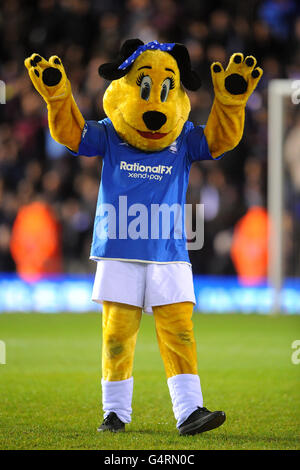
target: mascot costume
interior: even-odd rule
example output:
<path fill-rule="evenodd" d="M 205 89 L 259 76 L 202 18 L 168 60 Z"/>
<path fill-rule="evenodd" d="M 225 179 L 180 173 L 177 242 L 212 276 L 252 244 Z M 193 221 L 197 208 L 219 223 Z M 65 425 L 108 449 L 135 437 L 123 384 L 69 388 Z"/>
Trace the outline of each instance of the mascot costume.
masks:
<path fill-rule="evenodd" d="M 215 98 L 206 126 L 196 126 L 188 120 L 190 103 L 186 90 L 196 91 L 200 86 L 200 78 L 192 69 L 188 51 L 183 44 L 151 42 L 145 45 L 139 38 L 124 42 L 116 61 L 99 66 L 99 75 L 111 82 L 104 93 L 103 104 L 107 118 L 101 121 L 85 121 L 76 104 L 61 60 L 54 55 L 47 61 L 36 53 L 24 61 L 34 86 L 47 103 L 49 127 L 52 137 L 75 155 L 103 157 L 102 171 L 91 252 L 91 259 L 98 261 L 92 299 L 103 304 L 102 388 L 104 419 L 98 431 L 125 431 L 125 424 L 131 422 L 133 382 L 132 371 L 135 347 L 142 311 L 153 313 L 159 346 L 165 369 L 177 427 L 181 435 L 201 433 L 219 427 L 225 420 L 225 413 L 221 411 L 212 412 L 204 407 L 197 367 L 196 347 L 191 316 L 195 302 L 192 273 L 185 237 L 176 236 L 175 220 L 170 222 L 169 237 L 162 236 L 155 224 L 150 229 L 141 224 L 139 233 L 130 226 L 129 219 L 148 210 L 157 215 L 162 206 L 184 207 L 190 167 L 194 161 L 217 159 L 237 145 L 243 134 L 246 101 L 258 83 L 262 73 L 254 57 L 236 53 L 232 55 L 225 71 L 219 62 L 212 64 L 211 69 Z"/>

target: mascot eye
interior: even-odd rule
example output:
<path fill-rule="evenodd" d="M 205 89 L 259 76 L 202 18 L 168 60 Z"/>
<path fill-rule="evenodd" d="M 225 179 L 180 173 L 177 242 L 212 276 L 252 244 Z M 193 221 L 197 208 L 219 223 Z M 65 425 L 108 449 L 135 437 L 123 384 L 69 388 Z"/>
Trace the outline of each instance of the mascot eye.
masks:
<path fill-rule="evenodd" d="M 174 88 L 175 85 L 174 80 L 173 78 L 166 78 L 162 84 L 160 98 L 162 102 L 165 102 L 167 100 L 169 92 L 169 90 Z"/>
<path fill-rule="evenodd" d="M 150 94 L 152 85 L 152 81 L 150 77 L 151 76 L 146 76 L 143 74 L 139 76 L 137 80 L 137 83 L 140 87 L 140 95 L 142 99 L 148 101 L 149 99 Z"/>

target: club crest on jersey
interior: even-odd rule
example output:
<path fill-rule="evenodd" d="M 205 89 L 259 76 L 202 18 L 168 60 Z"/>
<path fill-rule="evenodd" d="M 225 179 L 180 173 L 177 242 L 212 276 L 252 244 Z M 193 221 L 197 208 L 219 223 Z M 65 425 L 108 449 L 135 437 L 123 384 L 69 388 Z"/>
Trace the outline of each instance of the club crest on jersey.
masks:
<path fill-rule="evenodd" d="M 169 148 L 170 152 L 175 153 L 177 153 L 177 140 L 175 140 L 170 146 Z"/>

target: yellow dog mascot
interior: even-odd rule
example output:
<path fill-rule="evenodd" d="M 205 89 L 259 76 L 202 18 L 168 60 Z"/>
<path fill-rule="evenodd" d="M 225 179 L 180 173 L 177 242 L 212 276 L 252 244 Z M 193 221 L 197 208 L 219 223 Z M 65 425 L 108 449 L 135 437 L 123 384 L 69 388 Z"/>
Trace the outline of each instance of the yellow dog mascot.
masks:
<path fill-rule="evenodd" d="M 225 71 L 218 62 L 212 64 L 211 69 L 215 98 L 206 126 L 195 126 L 189 121 L 190 101 L 184 89 L 195 91 L 200 87 L 200 79 L 192 69 L 187 49 L 181 44 L 152 42 L 145 44 L 137 38 L 124 42 L 116 61 L 99 66 L 99 75 L 111 81 L 104 95 L 103 102 L 107 118 L 101 121 L 85 121 L 73 98 L 70 84 L 60 59 L 55 55 L 47 61 L 36 53 L 24 61 L 34 86 L 47 103 L 49 126 L 52 137 L 75 155 L 95 156 L 100 155 L 103 159 L 102 172 L 90 258 L 98 262 L 93 290 L 93 300 L 103 304 L 102 395 L 104 419 L 98 431 L 125 431 L 125 424 L 131 422 L 133 382 L 132 372 L 135 347 L 142 311 L 153 312 L 160 351 L 164 364 L 177 427 L 181 435 L 201 433 L 219 427 L 225 420 L 225 413 L 221 411 L 212 412 L 204 407 L 197 367 L 196 347 L 191 317 L 195 300 L 191 267 L 186 246 L 185 234 L 179 233 L 179 221 L 184 227 L 184 205 L 190 167 L 194 161 L 216 159 L 238 144 L 243 134 L 246 102 L 263 74 L 252 55 L 244 58 L 242 53 L 233 54 Z M 163 210 L 167 207 L 172 209 L 173 219 L 169 221 L 168 230 L 161 226 L 166 217 Z"/>

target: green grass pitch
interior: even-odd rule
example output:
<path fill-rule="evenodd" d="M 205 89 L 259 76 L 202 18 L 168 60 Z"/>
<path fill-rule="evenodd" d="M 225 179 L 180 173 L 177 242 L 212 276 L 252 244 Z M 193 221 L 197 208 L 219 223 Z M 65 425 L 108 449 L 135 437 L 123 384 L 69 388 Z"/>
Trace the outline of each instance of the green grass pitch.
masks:
<path fill-rule="evenodd" d="M 102 449 L 109 450 L 148 449 L 196 450 L 207 449 L 299 449 L 300 413 L 300 365 L 294 365 L 291 360 L 293 340 L 300 339 L 300 316 L 218 315 L 194 314 L 194 321 L 197 344 L 200 377 L 206 406 L 210 409 L 221 409 L 227 413 L 227 422 L 217 430 L 194 436 L 179 436 L 176 428 L 164 372 L 157 345 L 153 317 L 144 315 L 138 339 L 134 368 L 134 387 L 132 423 L 128 425 L 124 434 L 97 433 L 96 428 L 102 420 L 100 379 L 101 375 L 101 314 L 62 314 L 56 315 L 34 314 L 0 314 L 0 339 L 6 343 L 7 365 L 0 365 L 0 449 Z"/>

